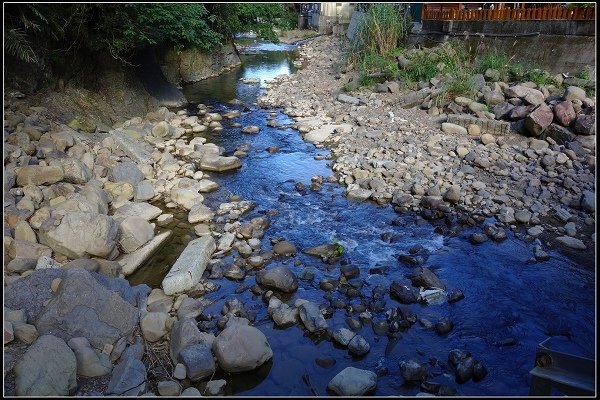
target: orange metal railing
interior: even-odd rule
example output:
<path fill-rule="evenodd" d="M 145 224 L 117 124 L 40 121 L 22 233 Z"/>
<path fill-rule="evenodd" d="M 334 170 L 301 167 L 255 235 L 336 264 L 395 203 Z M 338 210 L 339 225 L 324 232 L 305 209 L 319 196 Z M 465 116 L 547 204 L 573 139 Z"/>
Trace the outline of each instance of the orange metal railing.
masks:
<path fill-rule="evenodd" d="M 428 9 L 423 10 L 423 19 L 426 20 L 595 20 L 595 7 L 583 7 L 573 8 L 557 7 L 553 8 L 545 7 L 543 8 L 500 9 L 465 10 L 457 9 L 442 10 Z"/>

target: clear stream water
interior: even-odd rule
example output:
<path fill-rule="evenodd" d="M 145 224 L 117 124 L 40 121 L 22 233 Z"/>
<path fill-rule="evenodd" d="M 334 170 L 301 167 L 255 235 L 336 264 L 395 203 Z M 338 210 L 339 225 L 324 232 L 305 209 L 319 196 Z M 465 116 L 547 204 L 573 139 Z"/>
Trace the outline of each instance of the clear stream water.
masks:
<path fill-rule="evenodd" d="M 297 130 L 267 127 L 267 119 L 273 112 L 282 126 L 293 122 L 279 110 L 264 110 L 253 104 L 264 89 L 265 82 L 280 74 L 294 73 L 295 47 L 248 41 L 240 67 L 218 77 L 185 87 L 183 92 L 191 102 L 208 104 L 220 112 L 244 107 L 227 103 L 236 97 L 250 109 L 231 121 L 223 120 L 222 132 L 204 134 L 208 141 L 224 147 L 228 156 L 242 143 L 250 144 L 250 149 L 241 169 L 234 172 L 209 174 L 222 188 L 205 196 L 207 205 L 216 205 L 234 194 L 256 203 L 255 209 L 241 220 L 269 213 L 270 225 L 263 239 L 263 247 L 270 248 L 269 238 L 282 237 L 294 243 L 299 250 L 337 240 L 345 247 L 344 257 L 360 268 L 360 278 L 365 281 L 360 293 L 369 298 L 375 285 L 388 285 L 394 280 L 409 276 L 413 268 L 396 260 L 416 244 L 422 245 L 428 255 L 426 263 L 446 285 L 448 290 L 459 288 L 466 298 L 454 304 L 409 305 L 417 316 L 435 322 L 447 316 L 454 322 L 454 329 L 444 337 L 416 323 L 396 339 L 376 335 L 369 323 L 358 332 L 370 343 L 370 353 L 357 358 L 331 340 L 306 333 L 301 324 L 284 329 L 277 328 L 267 314 L 266 303 L 248 289 L 256 282 L 252 274 L 239 283 L 225 278 L 216 280 L 221 289 L 206 295 L 215 302 L 204 312 L 218 317 L 225 300 L 238 297 L 249 310 L 256 312 L 255 326 L 265 334 L 273 351 L 273 359 L 254 371 L 236 375 L 217 373 L 213 379 L 227 379 L 226 393 L 242 396 L 300 396 L 327 395 L 326 386 L 337 373 L 349 366 L 373 371 L 386 365 L 388 373 L 378 379 L 376 390 L 370 394 L 379 396 L 414 395 L 420 391 L 419 384 L 405 384 L 400 374 L 399 361 L 411 359 L 427 364 L 431 381 L 454 387 L 461 396 L 523 396 L 529 394 L 530 376 L 537 344 L 552 335 L 554 348 L 589 358 L 595 358 L 595 274 L 552 250 L 550 261 L 532 264 L 533 247 L 517 239 L 509 231 L 507 239 L 500 243 L 489 241 L 476 246 L 469 243 L 468 236 L 477 228 L 467 228 L 452 238 L 437 234 L 434 226 L 416 216 L 396 214 L 390 206 L 347 202 L 340 184 L 325 183 L 320 191 L 308 190 L 312 177 L 333 175 L 328 161 L 314 156 L 326 156 L 329 152 L 304 142 Z M 175 232 L 173 239 L 145 268 L 130 278 L 131 283 L 145 282 L 156 288 L 187 243 L 194 238 L 193 228 L 186 224 L 186 213 L 180 213 L 171 227 Z M 295 258 L 273 259 L 267 268 L 285 262 L 298 276 L 304 268 L 312 268 L 314 275 L 313 281 L 299 280 L 299 289 L 290 299 L 303 298 L 322 304 L 329 303 L 319 285 L 320 279 L 340 277 L 339 264 L 330 265 L 300 252 Z M 456 348 L 466 350 L 487 367 L 488 374 L 482 381 L 457 384 L 448 363 L 448 352 Z M 337 309 L 328 321 L 330 328 L 346 327 L 347 310 Z M 231 127 L 232 122 L 260 126 L 260 133 L 251 135 L 241 133 L 241 127 Z M 375 320 L 385 319 L 385 310 L 399 306 L 387 293 L 384 311 L 373 316 Z M 345 299 L 347 304 L 360 304 L 360 298 L 350 298 L 334 290 L 332 299 Z M 321 367 L 314 360 L 320 357 L 332 357 L 336 363 L 328 368 Z M 370 274 L 369 269 L 378 264 L 390 266 L 386 274 Z M 391 244 L 382 240 L 381 234 L 394 233 L 396 238 Z M 259 84 L 243 84 L 238 78 L 258 78 Z M 305 183 L 307 190 L 300 194 L 294 187 L 296 182 Z M 517 344 L 502 346 L 497 343 L 511 338 Z M 273 155 L 265 150 L 275 145 L 281 150 Z M 244 285 L 249 288 L 236 295 L 235 290 Z"/>

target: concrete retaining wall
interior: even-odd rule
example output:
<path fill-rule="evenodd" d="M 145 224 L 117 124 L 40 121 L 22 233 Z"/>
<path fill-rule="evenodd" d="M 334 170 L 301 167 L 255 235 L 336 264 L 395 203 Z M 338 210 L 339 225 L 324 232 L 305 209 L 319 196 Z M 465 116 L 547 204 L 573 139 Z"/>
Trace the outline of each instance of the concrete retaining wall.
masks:
<path fill-rule="evenodd" d="M 513 35 L 528 34 L 538 32 L 543 35 L 563 35 L 586 36 L 595 36 L 595 21 L 581 20 L 558 20 L 504 21 L 478 21 L 440 20 L 423 20 L 423 31 L 427 31 L 449 33 L 459 33 L 468 32 L 472 34 L 507 35 Z"/>

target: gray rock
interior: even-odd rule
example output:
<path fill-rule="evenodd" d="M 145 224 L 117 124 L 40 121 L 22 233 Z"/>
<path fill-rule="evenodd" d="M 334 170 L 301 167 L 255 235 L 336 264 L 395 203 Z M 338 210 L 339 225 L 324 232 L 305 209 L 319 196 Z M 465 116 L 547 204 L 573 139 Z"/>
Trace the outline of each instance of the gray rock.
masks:
<path fill-rule="evenodd" d="M 405 381 L 421 381 L 427 378 L 428 373 L 426 368 L 422 365 L 416 361 L 412 360 L 404 361 L 399 363 L 401 374 Z"/>
<path fill-rule="evenodd" d="M 58 216 L 44 222 L 38 232 L 39 242 L 72 259 L 96 256 L 104 258 L 116 257 L 116 242 L 118 231 L 118 223 L 111 217 L 106 215 L 81 212 L 67 212 L 62 218 Z"/>
<path fill-rule="evenodd" d="M 363 336 L 357 334 L 352 338 L 348 344 L 348 348 L 351 353 L 358 356 L 361 356 L 369 352 L 370 346 Z"/>
<path fill-rule="evenodd" d="M 587 248 L 585 244 L 579 239 L 574 238 L 569 236 L 562 236 L 556 238 L 556 241 L 567 247 L 580 250 L 584 250 Z"/>
<path fill-rule="evenodd" d="M 202 395 L 200 391 L 194 387 L 188 387 L 188 388 L 182 391 L 180 395 L 180 397 L 202 397 Z M 210 381 L 212 382 L 208 382 L 207 385 L 213 382 L 215 381 Z"/>
<path fill-rule="evenodd" d="M 442 131 L 448 134 L 467 136 L 468 133 L 466 128 L 456 124 L 445 122 L 443 123 L 442 124 Z"/>
<path fill-rule="evenodd" d="M 269 289 L 280 291 L 286 293 L 291 293 L 296 291 L 298 287 L 298 282 L 294 273 L 286 266 L 279 266 L 277 267 L 268 269 L 264 269 L 257 272 L 256 277 L 256 282 Z"/>
<path fill-rule="evenodd" d="M 147 180 L 143 180 L 136 185 L 136 190 L 134 194 L 134 202 L 141 202 L 145 201 L 150 200 L 155 196 L 155 192 L 151 182 Z"/>
<path fill-rule="evenodd" d="M 103 376 L 109 374 L 112 370 L 112 364 L 108 355 L 92 348 L 88 340 L 84 337 L 74 337 L 67 342 L 68 346 L 74 351 L 77 362 L 77 374 L 82 376 L 91 377 Z"/>
<path fill-rule="evenodd" d="M 298 306 L 299 316 L 304 325 L 310 332 L 314 332 L 326 329 L 328 328 L 328 325 L 320 310 L 318 305 L 314 303 L 306 301 Z"/>
<path fill-rule="evenodd" d="M 29 258 L 17 258 L 12 260 L 7 264 L 6 268 L 9 272 L 16 273 L 20 274 L 26 271 L 35 269 L 37 263 L 37 259 Z"/>
<path fill-rule="evenodd" d="M 357 202 L 368 200 L 372 193 L 370 190 L 361 188 L 354 188 L 356 189 L 347 190 L 347 193 L 346 193 L 348 200 L 353 201 L 359 201 Z"/>
<path fill-rule="evenodd" d="M 154 227 L 143 218 L 135 216 L 131 216 L 122 220 L 119 226 L 119 242 L 120 246 L 125 253 L 131 253 L 138 249 L 149 241 L 154 237 Z"/>
<path fill-rule="evenodd" d="M 138 324 L 138 310 L 124 299 L 117 293 L 99 284 L 88 271 L 81 269 L 71 269 L 66 271 L 57 291 L 35 323 L 38 330 L 41 334 L 53 334 L 65 340 L 82 336 L 87 338 L 95 349 L 103 349 L 106 344 L 113 344 L 121 337 L 130 335 Z"/>
<path fill-rule="evenodd" d="M 580 201 L 580 205 L 582 209 L 588 212 L 593 213 L 595 212 L 595 202 L 596 198 L 595 193 L 587 190 L 582 193 Z"/>
<path fill-rule="evenodd" d="M 126 218 L 130 216 L 135 216 L 140 217 L 148 221 L 152 220 L 158 216 L 162 213 L 161 209 L 157 207 L 147 203 L 140 203 L 130 202 L 123 205 L 116 210 L 115 211 L 113 217 L 116 219 L 122 219 Z"/>
<path fill-rule="evenodd" d="M 446 192 L 444 195 L 444 200 L 454 204 L 459 202 L 461 197 L 461 189 L 459 185 L 452 185 Z"/>
<path fill-rule="evenodd" d="M 563 98 L 568 101 L 575 100 L 579 100 L 583 101 L 586 97 L 586 95 L 585 90 L 579 87 L 575 86 L 568 86 L 565 90 L 564 95 L 563 93 Z"/>
<path fill-rule="evenodd" d="M 285 328 L 296 324 L 298 320 L 299 316 L 298 309 L 294 307 L 291 307 L 284 303 L 276 297 L 272 296 L 269 300 L 268 313 L 278 327 Z"/>
<path fill-rule="evenodd" d="M 89 181 L 93 177 L 92 172 L 83 162 L 78 159 L 74 158 L 62 158 L 60 159 L 52 160 L 49 165 L 57 166 L 61 166 L 63 170 L 64 174 L 63 181 L 76 184 L 84 184 Z"/>
<path fill-rule="evenodd" d="M 180 392 L 181 392 L 181 388 L 180 384 L 172 380 L 162 381 L 158 382 L 157 387 L 158 391 L 161 396 L 174 397 L 179 396 Z"/>
<path fill-rule="evenodd" d="M 356 336 L 356 333 L 346 328 L 340 328 L 336 330 L 335 330 L 332 335 L 333 339 L 343 346 L 348 346 L 348 345 L 352 339 Z"/>
<path fill-rule="evenodd" d="M 232 156 L 228 157 L 212 155 L 205 155 L 201 160 L 199 166 L 200 170 L 221 172 L 229 170 L 236 169 L 241 167 L 241 162 L 238 157 Z"/>
<path fill-rule="evenodd" d="M 120 361 L 113 370 L 113 373 L 107 387 L 105 394 L 111 396 L 111 395 L 120 396 L 137 396 L 145 390 L 146 386 L 146 370 L 144 364 L 138 359 L 132 356 L 126 357 L 122 356 Z"/>
<path fill-rule="evenodd" d="M 529 223 L 530 220 L 532 216 L 531 212 L 527 210 L 519 210 L 515 212 L 514 217 L 517 222 L 525 224 Z"/>
<path fill-rule="evenodd" d="M 144 180 L 144 175 L 137 166 L 134 162 L 128 161 L 123 161 L 110 169 L 108 175 L 109 180 L 113 182 L 126 182 L 130 183 L 134 187 L 136 187 L 138 183 Z"/>
<path fill-rule="evenodd" d="M 75 355 L 63 340 L 51 335 L 43 335 L 38 338 L 35 343 L 28 348 L 22 359 L 18 361 L 14 368 L 16 391 L 17 396 L 66 396 L 74 393 L 77 387 L 76 377 L 77 363 Z"/>
<path fill-rule="evenodd" d="M 228 327 L 219 334 L 213 343 L 212 349 L 217 359 L 219 365 L 225 372 L 240 372 L 254 370 L 265 362 L 272 358 L 273 354 L 266 337 L 260 330 L 251 326 L 240 324 L 235 324 Z"/>
<path fill-rule="evenodd" d="M 181 350 L 178 356 L 179 362 L 183 364 L 187 372 L 187 376 L 190 380 L 195 381 L 212 376 L 216 369 L 216 365 L 214 359 L 211 347 L 205 344 L 195 344 L 187 346 Z"/>
<path fill-rule="evenodd" d="M 336 394 L 342 396 L 362 396 L 375 389 L 377 382 L 377 375 L 371 371 L 359 369 L 352 367 L 347 367 L 336 375 L 328 384 L 327 388 Z"/>
<path fill-rule="evenodd" d="M 503 103 L 505 100 L 504 96 L 501 92 L 497 91 L 491 91 L 484 94 L 484 96 L 485 104 L 490 107 L 493 106 Z"/>
<path fill-rule="evenodd" d="M 203 222 L 210 222 L 213 218 L 215 214 L 212 210 L 203 204 L 199 203 L 193 206 L 192 206 L 189 212 L 188 217 L 188 222 L 192 224 Z"/>
<path fill-rule="evenodd" d="M 275 254 L 288 256 L 295 255 L 297 252 L 296 246 L 292 243 L 288 241 L 283 240 L 278 242 L 273 246 L 273 251 Z"/>
<path fill-rule="evenodd" d="M 178 361 L 178 356 L 180 351 L 187 346 L 199 343 L 202 336 L 194 319 L 185 318 L 176 322 L 173 326 L 170 333 L 169 348 L 171 358 L 175 365 Z"/>
<path fill-rule="evenodd" d="M 155 342 L 161 339 L 168 333 L 167 322 L 169 315 L 165 312 L 149 312 L 141 319 L 140 326 L 143 336 L 147 341 L 151 342 Z"/>
<path fill-rule="evenodd" d="M 204 393 L 205 396 L 223 396 L 225 393 L 225 387 L 227 383 L 225 380 L 221 379 L 219 380 L 213 380 L 207 383 L 206 386 Z"/>
<path fill-rule="evenodd" d="M 494 114 L 496 119 L 502 119 L 506 117 L 507 117 L 514 107 L 513 105 L 507 102 L 502 102 L 502 103 L 495 105 L 493 109 Z"/>
<path fill-rule="evenodd" d="M 360 100 L 358 98 L 354 97 L 344 94 L 339 94 L 337 98 L 337 100 L 343 103 L 351 104 L 355 105 L 359 105 L 360 104 Z"/>

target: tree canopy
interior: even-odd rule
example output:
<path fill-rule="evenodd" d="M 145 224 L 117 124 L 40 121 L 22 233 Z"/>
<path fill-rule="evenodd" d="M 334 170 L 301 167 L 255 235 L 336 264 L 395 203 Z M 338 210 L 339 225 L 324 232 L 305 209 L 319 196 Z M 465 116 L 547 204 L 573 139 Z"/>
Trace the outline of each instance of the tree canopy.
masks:
<path fill-rule="evenodd" d="M 50 51 L 70 52 L 82 47 L 92 50 L 107 51 L 118 60 L 127 61 L 136 51 L 152 46 L 167 44 L 177 48 L 194 47 L 207 50 L 231 40 L 234 34 L 252 31 L 262 38 L 277 41 L 273 28 L 293 28 L 296 20 L 291 8 L 283 3 L 108 3 L 85 4 L 67 3 L 19 4 L 5 4 L 4 17 L 5 51 L 25 61 L 34 62 L 38 59 L 32 43 L 40 44 Z"/>

